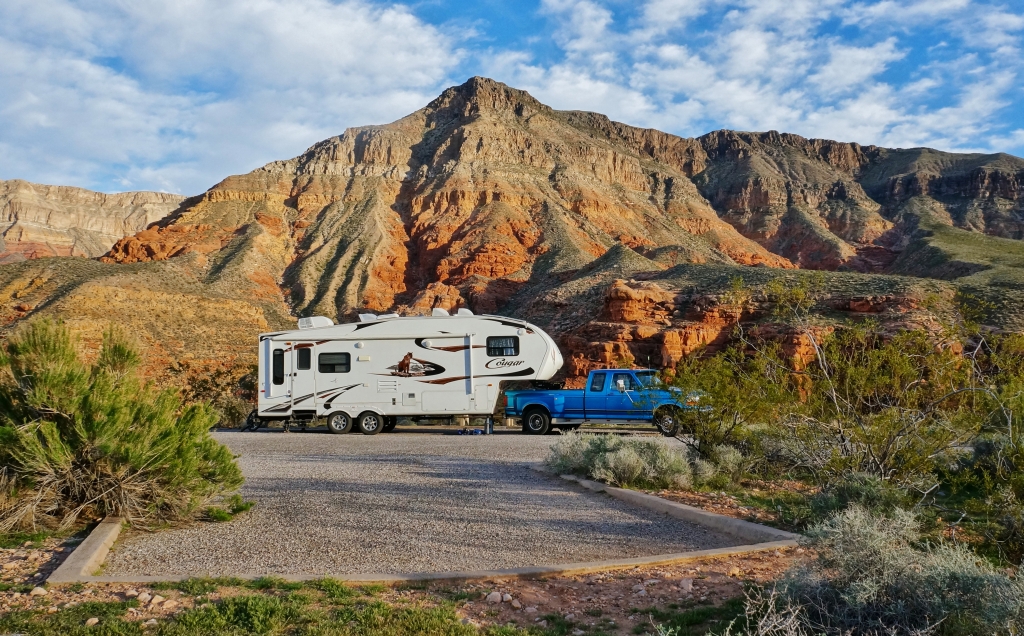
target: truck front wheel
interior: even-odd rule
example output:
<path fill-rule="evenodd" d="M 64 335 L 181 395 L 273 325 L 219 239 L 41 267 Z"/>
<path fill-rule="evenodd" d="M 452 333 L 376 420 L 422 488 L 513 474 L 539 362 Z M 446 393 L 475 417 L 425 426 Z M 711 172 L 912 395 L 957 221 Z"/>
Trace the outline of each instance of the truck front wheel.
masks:
<path fill-rule="evenodd" d="M 548 433 L 550 429 L 550 416 L 545 410 L 538 408 L 531 408 L 524 413 L 523 420 L 523 432 L 527 434 L 538 435 L 543 435 Z"/>
<path fill-rule="evenodd" d="M 654 412 L 654 423 L 664 437 L 675 437 L 679 430 L 680 423 L 676 409 L 669 407 L 663 407 Z"/>

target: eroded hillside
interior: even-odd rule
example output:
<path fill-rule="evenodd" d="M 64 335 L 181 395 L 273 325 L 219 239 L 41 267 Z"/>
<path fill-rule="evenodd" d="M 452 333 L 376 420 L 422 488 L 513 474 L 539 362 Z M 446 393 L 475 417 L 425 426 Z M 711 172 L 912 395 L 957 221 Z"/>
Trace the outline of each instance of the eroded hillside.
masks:
<path fill-rule="evenodd" d="M 925 300 L 949 302 L 961 286 L 998 301 L 993 325 L 1021 329 L 1024 205 L 1020 194 L 1024 161 L 1007 155 L 958 155 L 922 149 L 894 150 L 774 133 L 714 132 L 694 140 L 628 126 L 593 113 L 554 111 L 526 93 L 480 77 L 448 90 L 421 110 L 391 124 L 349 129 L 296 157 L 225 179 L 202 195 L 183 202 L 176 213 L 118 241 L 98 262 L 59 258 L 0 267 L 0 292 L 6 329 L 37 313 L 74 317 L 76 327 L 95 338 L 111 320 L 128 325 L 159 353 L 150 360 L 155 373 L 170 360 L 237 365 L 252 363 L 257 331 L 291 325 L 295 316 L 318 314 L 345 321 L 361 311 L 424 313 L 435 307 L 512 314 L 533 320 L 559 337 L 574 370 L 625 358 L 658 366 L 727 337 L 736 321 L 765 322 L 765 311 L 731 316 L 720 300 L 730 281 L 741 278 L 757 290 L 777 277 L 797 285 L 808 269 L 833 270 L 816 311 L 830 321 L 870 316 L 897 324 L 928 320 Z"/>

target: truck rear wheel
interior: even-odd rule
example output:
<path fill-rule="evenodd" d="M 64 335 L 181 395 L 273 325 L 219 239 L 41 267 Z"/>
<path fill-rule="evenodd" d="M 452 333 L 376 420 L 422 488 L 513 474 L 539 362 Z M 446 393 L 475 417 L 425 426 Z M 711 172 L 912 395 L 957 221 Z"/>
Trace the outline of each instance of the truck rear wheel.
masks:
<path fill-rule="evenodd" d="M 376 413 L 370 411 L 366 411 L 359 415 L 357 419 L 357 425 L 361 433 L 365 435 L 374 435 L 380 432 L 384 426 L 384 417 Z"/>
<path fill-rule="evenodd" d="M 545 410 L 538 408 L 531 408 L 526 411 L 523 416 L 523 432 L 527 434 L 538 435 L 543 435 L 548 433 L 550 429 L 550 416 Z"/>
<path fill-rule="evenodd" d="M 328 429 L 331 433 L 340 434 L 348 433 L 352 430 L 353 424 L 351 418 L 348 414 L 341 411 L 336 411 L 329 414 L 327 418 L 327 425 Z"/>

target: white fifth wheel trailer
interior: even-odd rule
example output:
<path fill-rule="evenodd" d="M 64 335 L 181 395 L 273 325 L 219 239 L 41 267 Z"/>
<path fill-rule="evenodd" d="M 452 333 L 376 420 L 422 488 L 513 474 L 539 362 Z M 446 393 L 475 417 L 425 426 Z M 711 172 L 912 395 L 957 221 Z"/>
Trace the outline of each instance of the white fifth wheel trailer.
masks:
<path fill-rule="evenodd" d="M 502 380 L 549 380 L 563 364 L 563 359 L 553 339 L 533 324 L 501 316 L 475 315 L 462 308 L 454 315 L 436 308 L 431 316 L 408 317 L 362 314 L 359 322 L 335 325 L 328 317 L 301 318 L 298 330 L 259 335 L 258 404 L 246 424 L 252 429 L 267 421 L 305 422 L 325 417 L 330 431 L 343 434 L 355 428 L 366 435 L 393 428 L 399 416 L 416 417 L 493 414 Z"/>

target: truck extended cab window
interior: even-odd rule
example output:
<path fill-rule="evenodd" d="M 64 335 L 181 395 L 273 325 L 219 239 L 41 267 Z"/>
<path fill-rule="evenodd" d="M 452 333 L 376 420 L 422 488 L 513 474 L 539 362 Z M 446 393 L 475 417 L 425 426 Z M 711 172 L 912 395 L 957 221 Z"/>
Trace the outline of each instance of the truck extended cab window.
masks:
<path fill-rule="evenodd" d="M 601 392 L 604 390 L 606 375 L 608 374 L 602 373 L 596 373 L 593 377 L 591 382 L 590 389 L 591 392 Z"/>

